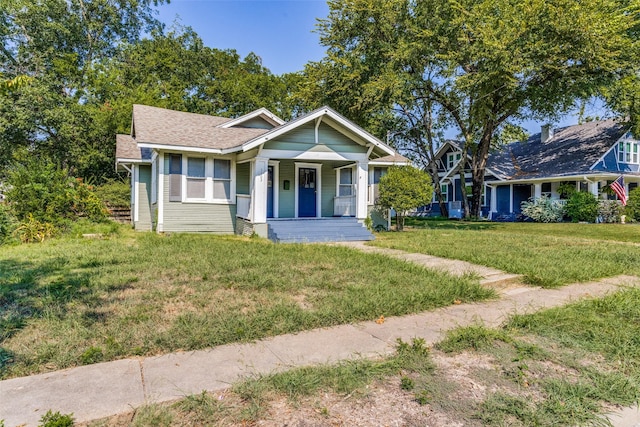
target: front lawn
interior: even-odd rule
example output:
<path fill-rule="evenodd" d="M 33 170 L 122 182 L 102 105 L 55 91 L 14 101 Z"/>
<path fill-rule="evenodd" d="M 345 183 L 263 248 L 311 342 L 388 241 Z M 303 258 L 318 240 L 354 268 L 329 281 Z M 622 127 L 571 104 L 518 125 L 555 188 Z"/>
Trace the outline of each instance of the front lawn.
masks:
<path fill-rule="evenodd" d="M 523 274 L 527 283 L 547 287 L 552 287 L 577 282 L 586 281 L 623 274 L 640 275 L 640 226 L 616 224 L 580 224 L 564 223 L 560 224 L 465 222 L 443 221 L 419 221 L 420 227 L 401 233 L 394 232 L 380 233 L 373 245 L 467 261 L 492 267 L 512 273 Z"/>
<path fill-rule="evenodd" d="M 455 300 L 474 301 L 493 297 L 493 293 L 470 279 L 452 277 L 380 255 L 362 253 L 345 247 L 321 245 L 277 245 L 261 239 L 180 234 L 166 236 L 122 230 L 103 239 L 61 238 L 38 244 L 2 247 L 0 257 L 0 377 L 7 378 L 137 355 L 153 355 L 179 350 L 192 350 L 309 329 L 418 312 L 452 304 Z"/>

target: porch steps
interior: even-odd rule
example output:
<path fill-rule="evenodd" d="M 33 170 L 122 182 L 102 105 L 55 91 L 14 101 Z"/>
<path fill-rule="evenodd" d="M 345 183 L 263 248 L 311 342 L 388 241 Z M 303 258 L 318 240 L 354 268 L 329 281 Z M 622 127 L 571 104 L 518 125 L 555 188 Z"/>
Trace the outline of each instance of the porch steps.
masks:
<path fill-rule="evenodd" d="M 355 218 L 349 217 L 340 217 L 336 218 L 282 219 L 268 219 L 268 238 L 277 243 L 302 243 L 325 242 L 354 241 L 360 241 L 373 240 L 374 236 L 366 229 L 366 227 Z"/>

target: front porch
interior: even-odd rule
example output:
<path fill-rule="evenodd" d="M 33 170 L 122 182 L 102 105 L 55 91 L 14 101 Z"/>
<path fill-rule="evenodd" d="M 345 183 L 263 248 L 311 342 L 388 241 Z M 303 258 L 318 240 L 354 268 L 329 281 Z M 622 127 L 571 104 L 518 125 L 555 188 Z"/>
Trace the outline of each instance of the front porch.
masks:
<path fill-rule="evenodd" d="M 346 160 L 300 161 L 289 159 L 272 159 L 257 158 L 238 164 L 236 169 L 237 183 L 236 200 L 237 232 L 243 234 L 255 233 L 263 237 L 271 237 L 273 233 L 272 228 L 277 228 L 282 236 L 283 226 L 271 226 L 281 220 L 301 220 L 286 222 L 288 226 L 313 227 L 297 239 L 304 241 L 325 241 L 340 234 L 333 228 L 355 223 L 362 229 L 362 223 L 367 216 L 369 199 L 368 168 L 367 162 Z M 331 231 L 323 236 L 320 232 L 321 225 L 330 227 Z M 319 221 L 349 218 L 353 221 Z M 318 239 L 311 236 L 315 231 L 319 234 Z M 311 219 L 318 220 L 317 222 L 304 222 Z M 362 236 L 367 240 L 373 236 Z M 345 231 L 344 236 L 350 235 Z"/>

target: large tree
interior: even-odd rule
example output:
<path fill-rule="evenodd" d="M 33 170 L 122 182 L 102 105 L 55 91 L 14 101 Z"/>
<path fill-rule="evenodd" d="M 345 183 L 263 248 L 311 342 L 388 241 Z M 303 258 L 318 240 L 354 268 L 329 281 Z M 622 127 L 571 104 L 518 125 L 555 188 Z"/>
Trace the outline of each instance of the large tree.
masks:
<path fill-rule="evenodd" d="M 106 167 L 107 162 L 92 134 L 93 116 L 86 107 L 89 72 L 96 63 L 113 55 L 123 43 L 134 43 L 146 32 L 161 28 L 161 24 L 155 19 L 153 6 L 163 3 L 163 0 L 121 0 L 117 2 L 109 0 L 3 0 L 0 10 L 0 70 L 6 90 L 0 91 L 0 165 L 2 169 L 17 156 L 26 156 L 35 150 L 53 161 L 60 167 L 68 168 L 75 173 L 90 175 L 99 174 L 92 165 L 100 165 L 98 169 Z M 23 85 L 8 84 L 15 82 Z"/>
<path fill-rule="evenodd" d="M 549 120 L 571 109 L 578 99 L 586 99 L 637 71 L 638 45 L 635 29 L 638 24 L 638 2 L 610 0 L 435 0 L 418 2 L 409 0 L 331 0 L 329 18 L 320 21 L 319 28 L 322 43 L 328 48 L 325 59 L 308 65 L 306 71 L 311 81 L 302 96 L 335 105 L 356 121 L 382 136 L 381 128 L 391 123 L 398 126 L 398 141 L 407 145 L 432 170 L 433 144 L 439 142 L 442 129 L 454 128 L 463 142 L 463 152 L 470 155 L 469 169 L 472 179 L 471 215 L 479 216 L 486 162 L 491 148 L 501 140 L 501 133 L 524 119 Z M 467 162 L 461 162 L 462 173 Z"/>

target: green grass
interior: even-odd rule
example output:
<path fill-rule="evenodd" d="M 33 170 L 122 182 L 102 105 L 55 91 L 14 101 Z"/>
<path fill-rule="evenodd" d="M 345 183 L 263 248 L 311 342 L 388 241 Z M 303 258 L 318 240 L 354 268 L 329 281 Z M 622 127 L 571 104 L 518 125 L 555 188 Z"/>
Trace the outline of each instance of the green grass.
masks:
<path fill-rule="evenodd" d="M 4 378 L 137 355 L 155 355 L 173 351 L 198 349 L 320 327 L 418 312 L 452 304 L 454 300 L 475 301 L 493 297 L 493 293 L 467 278 L 456 278 L 383 256 L 363 253 L 343 247 L 322 245 L 276 245 L 262 239 L 179 234 L 168 236 L 134 232 L 122 228 L 115 230 L 95 229 L 104 234 L 104 239 L 60 238 L 37 244 L 3 247 L 0 257 L 0 364 Z"/>
<path fill-rule="evenodd" d="M 167 425 L 163 420 L 172 420 L 175 425 L 251 425 L 270 418 L 269 408 L 285 399 L 290 410 L 312 407 L 319 416 L 308 421 L 312 424 L 325 416 L 328 423 L 337 419 L 330 408 L 316 407 L 321 395 L 332 393 L 356 408 L 370 404 L 368 391 L 371 384 L 392 381 L 409 400 L 425 406 L 423 412 L 436 411 L 447 416 L 452 424 L 502 426 L 611 425 L 601 414 L 615 405 L 627 406 L 637 403 L 640 397 L 640 340 L 632 337 L 640 337 L 640 290 L 630 289 L 599 299 L 589 300 L 524 316 L 516 316 L 500 329 L 472 326 L 452 330 L 436 347 L 447 352 L 437 357 L 454 357 L 464 352 L 470 353 L 466 360 L 491 360 L 492 367 L 473 366 L 473 361 L 461 366 L 458 358 L 449 362 L 451 372 L 466 371 L 466 380 L 458 383 L 446 377 L 423 341 L 399 342 L 395 356 L 377 360 L 352 360 L 332 365 L 298 368 L 282 373 L 261 376 L 237 384 L 222 394 L 200 393 L 171 404 L 146 407 L 134 416 L 134 425 L 146 425 L 143 421 Z M 470 383 L 487 391 L 481 399 L 469 397 L 468 391 Z"/>
<path fill-rule="evenodd" d="M 379 234 L 377 240 L 371 243 L 376 246 L 385 247 L 461 260 L 492 267 L 512 273 L 524 275 L 526 282 L 533 285 L 553 287 L 576 282 L 587 281 L 622 274 L 640 275 L 640 226 L 615 224 L 567 224 L 503 223 L 479 222 L 475 223 L 444 221 L 421 221 L 423 227 L 401 233 L 388 232 Z"/>

